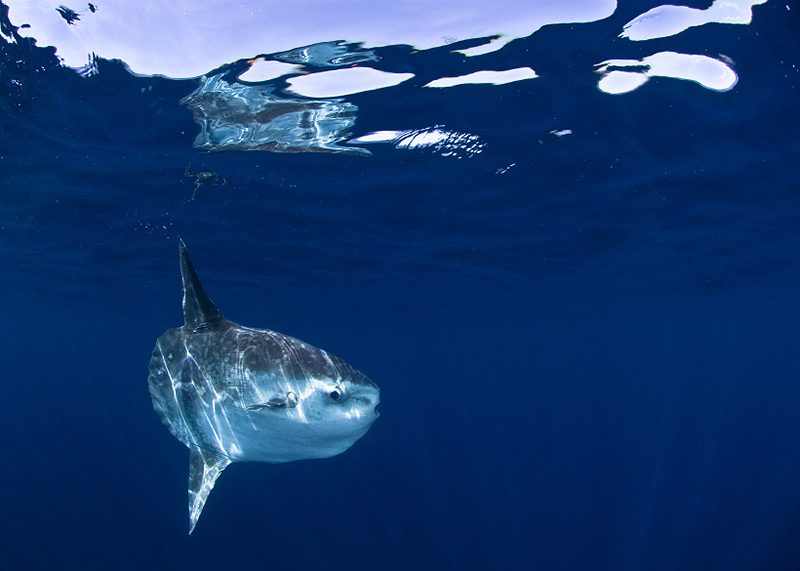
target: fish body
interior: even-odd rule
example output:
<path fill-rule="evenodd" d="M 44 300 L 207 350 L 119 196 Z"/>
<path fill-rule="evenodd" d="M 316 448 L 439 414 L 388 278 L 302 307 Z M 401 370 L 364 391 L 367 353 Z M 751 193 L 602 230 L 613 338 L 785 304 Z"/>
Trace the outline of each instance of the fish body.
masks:
<path fill-rule="evenodd" d="M 154 408 L 171 433 L 190 449 L 189 505 L 191 534 L 217 478 L 230 463 L 244 461 L 277 463 L 334 456 L 345 451 L 367 432 L 378 416 L 379 389 L 370 379 L 343 360 L 322 349 L 278 332 L 241 326 L 224 318 L 203 289 L 184 244 L 180 242 L 180 257 L 183 286 L 184 326 L 167 330 L 158 338 L 150 360 L 148 382 Z"/>

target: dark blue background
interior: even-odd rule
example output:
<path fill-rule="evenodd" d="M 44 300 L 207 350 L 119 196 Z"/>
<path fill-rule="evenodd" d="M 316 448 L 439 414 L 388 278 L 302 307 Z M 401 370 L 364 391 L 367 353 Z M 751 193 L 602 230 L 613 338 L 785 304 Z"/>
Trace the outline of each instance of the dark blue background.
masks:
<path fill-rule="evenodd" d="M 387 50 L 382 65 L 418 74 L 411 85 L 351 97 L 360 108 L 357 132 L 442 125 L 482 136 L 486 152 L 464 160 L 373 146 L 374 157 L 197 152 L 190 147 L 197 128 L 178 102 L 196 83 L 130 77 L 118 63 L 100 62 L 98 76 L 85 79 L 57 66 L 51 51 L 22 42 L 2 45 L 0 64 L 0 297 L 3 376 L 0 560 L 7 568 L 335 569 L 800 569 L 800 299 L 800 203 L 797 9 L 775 1 L 756 8 L 752 26 L 704 26 L 671 38 L 636 44 L 615 38 L 624 23 L 654 4 L 633 1 L 605 21 L 583 26 L 552 26 L 483 59 L 463 61 L 442 50 L 419 54 Z M 294 335 L 340 354 L 382 386 L 382 416 L 363 440 L 338 458 L 281 465 L 235 464 L 222 475 L 193 536 L 186 537 L 187 450 L 169 435 L 151 410 L 145 367 L 156 336 L 180 322 L 177 235 L 185 238 L 206 287 L 229 319 Z M 630 95 L 610 96 L 598 92 L 591 65 L 612 57 L 638 58 L 664 49 L 733 57 L 740 82 L 730 93 L 711 92 L 689 82 L 657 78 Z M 529 65 L 543 77 L 506 86 L 424 90 L 417 87 L 440 75 Z M 216 171 L 228 184 L 201 188 L 194 202 L 186 168 Z M 574 135 L 556 139 L 550 129 L 573 129 Z"/>

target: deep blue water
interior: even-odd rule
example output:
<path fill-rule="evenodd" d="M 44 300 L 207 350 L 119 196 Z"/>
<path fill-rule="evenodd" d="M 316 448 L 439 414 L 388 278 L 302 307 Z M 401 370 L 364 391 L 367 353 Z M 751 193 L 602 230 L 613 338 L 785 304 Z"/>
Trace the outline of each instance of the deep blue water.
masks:
<path fill-rule="evenodd" d="M 800 569 L 800 203 L 800 29 L 795 2 L 757 6 L 749 26 L 707 26 L 643 45 L 615 39 L 623 24 L 656 3 L 623 2 L 612 17 L 586 26 L 550 26 L 489 56 L 487 68 L 533 65 L 541 79 L 494 87 L 469 86 L 440 91 L 419 89 L 453 56 L 443 49 L 414 57 L 396 52 L 421 78 L 418 83 L 347 97 L 359 106 L 357 132 L 440 124 L 482 137 L 486 150 L 468 159 L 374 145 L 371 156 L 199 151 L 191 147 L 198 128 L 179 102 L 198 82 L 131 76 L 119 62 L 100 61 L 92 78 L 59 66 L 51 50 L 21 41 L 0 45 L 0 293 L 3 384 L 0 560 L 4 568 L 257 569 Z M 167 433 L 152 410 L 146 381 L 148 357 L 158 334 L 181 323 L 177 236 L 185 239 L 207 288 L 225 315 L 238 322 L 291 334 L 343 356 L 381 385 L 382 417 L 354 448 L 332 459 L 281 464 L 234 463 L 221 477 L 192 536 L 186 536 L 187 450 Z M 658 77 L 629 95 L 600 93 L 591 66 L 612 56 L 637 58 L 665 49 L 732 57 L 740 82 L 723 94 L 686 81 Z M 192 172 L 211 171 L 226 183 L 203 185 L 194 198 Z"/>

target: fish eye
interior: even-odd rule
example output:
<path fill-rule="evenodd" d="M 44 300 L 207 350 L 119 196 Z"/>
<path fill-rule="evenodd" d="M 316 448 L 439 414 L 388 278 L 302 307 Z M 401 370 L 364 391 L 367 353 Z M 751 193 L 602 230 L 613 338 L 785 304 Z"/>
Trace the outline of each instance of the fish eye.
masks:
<path fill-rule="evenodd" d="M 334 389 L 329 392 L 329 395 L 331 399 L 335 401 L 339 401 L 342 399 L 343 395 L 343 391 L 340 386 L 337 385 Z"/>

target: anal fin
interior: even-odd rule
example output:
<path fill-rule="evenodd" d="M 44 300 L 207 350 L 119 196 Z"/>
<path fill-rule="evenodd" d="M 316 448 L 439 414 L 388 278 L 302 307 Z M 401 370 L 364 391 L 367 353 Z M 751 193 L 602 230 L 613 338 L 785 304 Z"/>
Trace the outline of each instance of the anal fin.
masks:
<path fill-rule="evenodd" d="M 193 445 L 190 450 L 188 497 L 189 503 L 189 514 L 190 522 L 189 535 L 193 531 L 209 495 L 214 486 L 216 481 L 225 468 L 230 464 L 231 460 L 223 456 L 204 451 Z"/>

